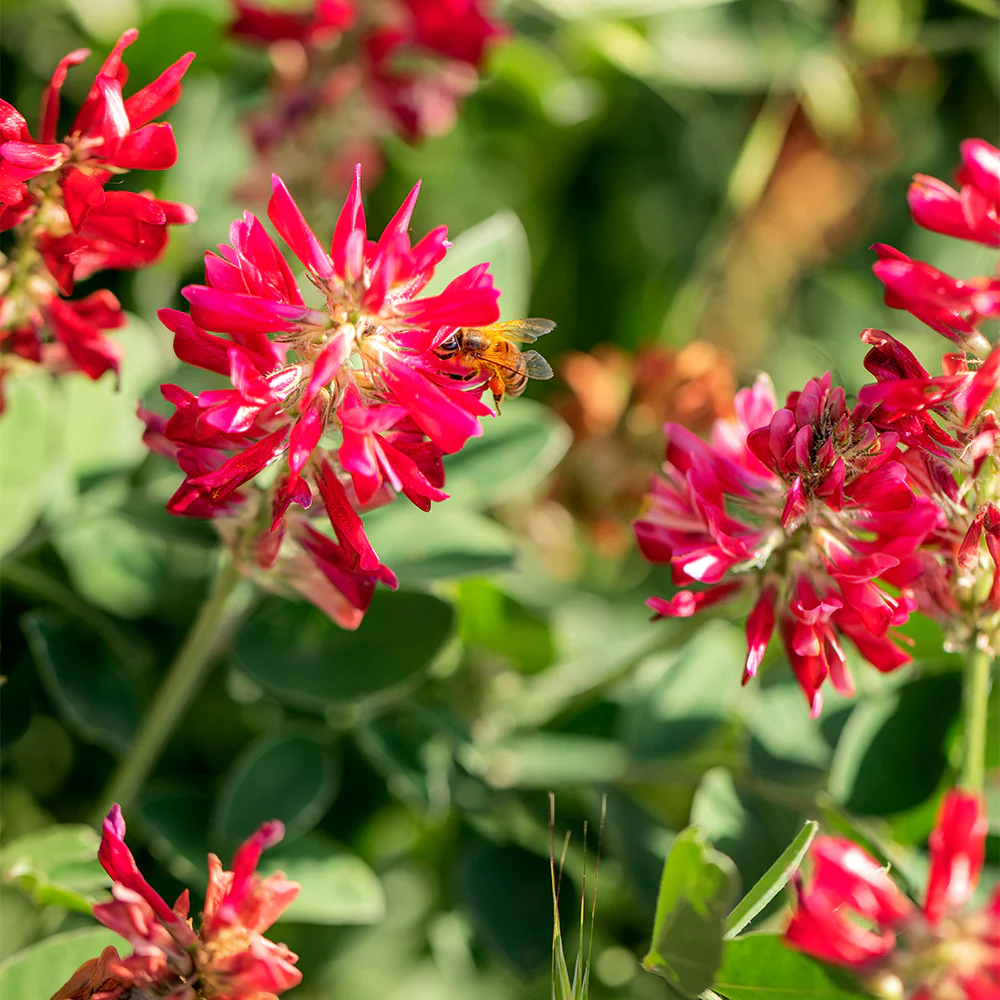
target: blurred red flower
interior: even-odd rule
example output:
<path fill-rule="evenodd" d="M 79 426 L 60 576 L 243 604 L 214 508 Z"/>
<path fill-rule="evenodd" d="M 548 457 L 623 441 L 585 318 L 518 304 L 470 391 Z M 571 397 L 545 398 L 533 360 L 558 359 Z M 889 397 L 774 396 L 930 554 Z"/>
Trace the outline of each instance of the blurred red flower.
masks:
<path fill-rule="evenodd" d="M 950 997 L 985 1000 L 1000 992 L 1000 891 L 980 912 L 962 913 L 970 899 L 983 865 L 987 824 L 982 799 L 973 794 L 952 788 L 943 798 L 929 843 L 930 868 L 924 905 L 920 909 L 899 890 L 884 867 L 851 840 L 820 836 L 811 847 L 812 874 L 807 886 L 799 885 L 797 906 L 786 931 L 786 940 L 794 947 L 824 961 L 854 969 L 869 982 L 886 985 L 890 979 L 896 984 L 891 995 L 919 998 Z"/>
<path fill-rule="evenodd" d="M 203 996 L 219 1000 L 270 1000 L 301 982 L 301 973 L 294 967 L 298 957 L 286 947 L 262 936 L 296 897 L 300 887 L 277 873 L 262 877 L 255 872 L 262 852 L 280 841 L 285 831 L 280 821 L 267 822 L 235 852 L 232 871 L 225 871 L 214 853 L 208 856 L 209 880 L 204 909 L 196 931 L 189 915 L 189 890 L 185 890 L 172 907 L 146 882 L 124 840 L 126 829 L 119 806 L 115 805 L 105 820 L 98 859 L 113 880 L 111 901 L 94 906 L 96 919 L 128 941 L 134 951 L 122 959 L 112 947 L 82 966 L 52 1000 L 123 1000 L 139 993 L 188 1000 Z"/>

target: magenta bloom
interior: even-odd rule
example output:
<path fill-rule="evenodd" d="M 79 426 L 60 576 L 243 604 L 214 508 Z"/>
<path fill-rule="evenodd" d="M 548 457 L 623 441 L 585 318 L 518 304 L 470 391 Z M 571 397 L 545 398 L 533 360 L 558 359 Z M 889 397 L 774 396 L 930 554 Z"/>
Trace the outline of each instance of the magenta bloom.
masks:
<path fill-rule="evenodd" d="M 908 311 L 918 319 L 962 348 L 979 352 L 989 345 L 976 328 L 986 319 L 1000 314 L 1000 279 L 986 277 L 961 280 L 954 278 L 924 262 L 913 260 L 897 250 L 884 244 L 874 244 L 879 259 L 873 267 L 874 273 L 885 286 L 885 302 L 891 307 Z"/>
<path fill-rule="evenodd" d="M 1000 992 L 1000 891 L 979 913 L 962 913 L 975 887 L 983 865 L 987 824 L 982 801 L 975 795 L 954 788 L 944 796 L 929 843 L 930 869 L 924 905 L 920 909 L 901 892 L 884 867 L 853 842 L 842 838 L 818 837 L 810 849 L 812 875 L 806 887 L 799 886 L 797 906 L 786 931 L 786 941 L 796 948 L 821 960 L 851 968 L 871 984 L 895 982 L 900 996 L 924 1000 L 940 997 L 988 1000 Z"/>
<path fill-rule="evenodd" d="M 132 28 L 123 34 L 101 67 L 66 137 L 56 142 L 61 90 L 69 68 L 82 62 L 90 51 L 76 49 L 61 60 L 44 95 L 38 138 L 32 137 L 24 117 L 11 105 L 0 100 L 0 229 L 15 229 L 15 249 L 0 274 L 0 378 L 13 364 L 43 363 L 53 371 L 79 370 L 94 378 L 119 367 L 120 349 L 103 334 L 125 322 L 115 296 L 103 289 L 77 301 L 66 301 L 77 283 L 102 270 L 140 268 L 156 260 L 166 248 L 169 226 L 194 221 L 192 208 L 121 189 L 112 181 L 130 170 L 164 170 L 176 163 L 177 151 L 170 124 L 154 122 L 181 97 L 181 79 L 195 54 L 185 55 L 144 88 L 125 98 L 122 91 L 128 75 L 122 54 L 139 34 Z"/>
<path fill-rule="evenodd" d="M 206 284 L 184 288 L 192 313 L 162 310 L 159 317 L 174 334 L 178 358 L 229 379 L 229 386 L 194 395 L 175 385 L 162 387 L 175 412 L 168 420 L 145 412 L 148 445 L 176 460 L 186 478 L 167 506 L 174 514 L 214 518 L 248 572 L 268 586 L 292 587 L 348 628 L 358 626 L 378 581 L 394 588 L 395 576 L 380 560 L 367 539 L 359 512 L 389 502 L 399 493 L 423 510 L 445 498 L 442 458 L 483 432 L 478 418 L 493 412 L 479 399 L 491 373 L 455 372 L 435 349 L 458 328 L 486 325 L 498 319 L 498 292 L 486 264 L 470 268 L 434 297 L 421 294 L 449 246 L 443 226 L 411 244 L 409 226 L 419 187 L 415 187 L 377 241 L 369 239 L 362 203 L 359 166 L 327 251 L 306 222 L 281 180 L 275 176 L 268 216 L 319 294 L 316 308 L 307 304 L 282 254 L 259 220 L 247 213 L 230 227 L 231 244 L 206 257 Z M 275 467 L 263 489 L 248 487 L 269 466 Z M 325 513 L 333 536 L 314 526 Z"/>
<path fill-rule="evenodd" d="M 255 873 L 262 851 L 280 841 L 285 830 L 278 821 L 265 824 L 236 851 L 232 871 L 225 871 L 216 855 L 209 854 L 209 886 L 197 931 L 192 923 L 187 889 L 171 907 L 145 880 L 124 840 L 125 824 L 117 804 L 105 818 L 99 860 L 113 880 L 111 901 L 94 906 L 96 919 L 128 941 L 134 951 L 122 959 L 114 950 L 101 956 L 99 973 L 105 986 L 96 996 L 108 1000 L 122 1000 L 135 994 L 182 998 L 204 996 L 219 1000 L 275 1000 L 277 995 L 299 984 L 302 976 L 295 967 L 298 958 L 286 947 L 262 936 L 293 901 L 301 887 L 278 873 L 263 878 Z M 96 975 L 90 962 L 67 985 Z M 71 996 L 66 987 L 57 996 Z"/>
<path fill-rule="evenodd" d="M 739 592 L 748 592 L 754 604 L 747 620 L 748 651 L 743 683 L 756 674 L 775 626 L 814 716 L 822 710 L 821 686 L 828 677 L 840 692 L 854 693 L 841 642 L 846 636 L 876 668 L 889 672 L 910 659 L 893 640 L 893 627 L 904 623 L 915 604 L 905 588 L 895 597 L 879 583 L 889 570 L 899 569 L 940 521 L 934 504 L 915 498 L 897 451 L 898 434 L 879 430 L 869 422 L 870 406 L 847 407 L 843 390 L 832 387 L 829 374 L 790 394 L 783 409 L 777 407 L 767 378 L 737 393 L 735 419 L 718 422 L 708 443 L 678 425 L 668 424 L 664 477 L 655 479 L 643 513 L 635 528 L 640 549 L 651 562 L 671 564 L 674 582 L 684 588 L 668 600 L 654 597 L 647 603 L 659 616 L 684 617 Z"/>
<path fill-rule="evenodd" d="M 907 196 L 914 221 L 932 231 L 994 247 L 1000 247 L 1000 150 L 981 139 L 968 139 L 959 144 L 963 163 L 957 173 L 958 191 L 937 178 L 924 175 L 915 175 Z"/>
<path fill-rule="evenodd" d="M 905 346 L 883 331 L 865 330 L 861 339 L 872 346 L 864 363 L 877 382 L 861 389 L 858 399 L 872 409 L 870 421 L 882 431 L 898 434 L 909 483 L 941 510 L 941 522 L 912 556 L 886 575 L 891 582 L 909 587 L 920 611 L 944 625 L 946 646 L 958 650 L 975 646 L 995 652 L 1000 649 L 1000 502 L 994 481 L 999 427 L 997 394 L 1000 387 L 1000 348 L 991 345 L 979 328 L 1000 313 L 1000 278 L 987 276 L 957 279 L 879 243 L 874 273 L 885 283 L 887 304 L 908 311 L 960 348 L 943 356 L 940 376 L 929 373 Z M 909 200 L 915 222 L 939 232 L 993 246 L 998 245 L 997 207 L 1000 202 L 1000 151 L 981 140 L 968 140 L 961 145 L 963 164 L 958 173 L 960 192 L 933 178 L 918 175 L 910 189 Z"/>

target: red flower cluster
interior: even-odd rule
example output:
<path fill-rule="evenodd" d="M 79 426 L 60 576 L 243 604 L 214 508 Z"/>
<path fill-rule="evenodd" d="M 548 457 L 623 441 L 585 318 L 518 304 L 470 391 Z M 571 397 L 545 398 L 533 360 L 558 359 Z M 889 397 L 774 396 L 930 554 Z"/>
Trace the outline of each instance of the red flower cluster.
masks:
<path fill-rule="evenodd" d="M 882 331 L 866 330 L 861 338 L 872 347 L 864 363 L 877 382 L 860 390 L 860 400 L 873 407 L 872 421 L 881 429 L 899 434 L 909 481 L 941 510 L 941 523 L 915 555 L 905 572 L 917 574 L 913 593 L 919 610 L 944 624 L 947 644 L 956 650 L 975 646 L 1000 653 L 1000 511 L 996 477 L 1000 467 L 997 438 L 1000 431 L 1000 346 L 992 347 L 978 328 L 984 320 L 1000 315 L 1000 276 L 957 279 L 884 245 L 875 246 L 879 259 L 873 269 L 886 288 L 886 303 L 909 312 L 954 343 L 961 350 L 943 355 L 941 375 L 932 376 L 906 347 Z M 962 142 L 958 190 L 932 177 L 916 176 L 907 196 L 915 221 L 929 229 L 992 247 L 1000 246 L 1000 150 L 979 139 Z"/>
<path fill-rule="evenodd" d="M 160 311 L 181 360 L 229 378 L 230 387 L 193 394 L 174 384 L 161 389 L 176 411 L 168 420 L 144 411 L 149 446 L 175 459 L 187 477 L 167 507 L 178 515 L 215 518 L 245 571 L 271 586 L 291 585 L 346 628 L 358 626 L 378 581 L 395 587 L 395 575 L 380 562 L 366 536 L 358 511 L 385 504 L 400 492 L 422 510 L 445 498 L 442 458 L 482 433 L 479 417 L 493 413 L 479 398 L 492 374 L 437 348 L 459 328 L 484 326 L 498 320 L 498 295 L 487 264 L 477 265 L 452 281 L 439 296 L 419 297 L 449 246 L 442 226 L 412 245 L 407 232 L 420 185 L 414 188 L 377 241 L 368 240 L 358 168 L 327 253 L 306 222 L 281 180 L 275 176 L 268 216 L 323 298 L 321 310 L 307 305 L 279 248 L 250 212 L 230 227 L 231 244 L 206 257 L 206 284 L 184 288 L 192 312 Z M 336 539 L 318 531 L 305 514 L 318 492 Z M 249 491 L 243 487 L 279 459 L 283 460 L 266 487 Z"/>
<path fill-rule="evenodd" d="M 500 25 L 486 15 L 483 0 L 392 0 L 374 5 L 348 0 L 313 0 L 311 8 L 290 10 L 244 0 L 233 0 L 238 16 L 231 30 L 239 39 L 269 45 L 275 76 L 271 106 L 250 121 L 257 152 L 268 155 L 270 171 L 278 148 L 290 142 L 299 155 L 290 157 L 286 176 L 306 152 L 315 175 L 315 161 L 328 162 L 334 179 L 346 171 L 345 155 L 378 162 L 373 141 L 396 131 L 411 140 L 444 133 L 453 127 L 461 99 L 474 88 L 487 43 L 503 34 Z"/>
<path fill-rule="evenodd" d="M 916 498 L 898 456 L 896 433 L 878 431 L 869 421 L 870 406 L 847 407 L 843 389 L 832 388 L 829 373 L 789 395 L 784 408 L 777 408 L 769 381 L 762 376 L 754 387 L 737 392 L 734 418 L 717 421 L 708 443 L 678 425 L 668 424 L 664 478 L 655 480 L 642 517 L 635 525 L 640 550 L 653 562 L 670 564 L 676 584 L 707 583 L 705 590 L 681 590 L 670 599 L 653 598 L 647 603 L 660 616 L 686 617 L 741 590 L 750 588 L 755 602 L 747 621 L 748 652 L 743 683 L 756 674 L 776 623 L 787 655 L 815 717 L 822 708 L 821 686 L 827 677 L 844 694 L 854 693 L 840 638 L 849 638 L 870 663 L 887 672 L 909 660 L 890 636 L 892 627 L 904 623 L 915 604 L 906 592 L 894 598 L 878 580 L 909 557 L 939 522 L 935 506 Z"/>
<path fill-rule="evenodd" d="M 209 882 L 198 931 L 191 925 L 189 892 L 185 890 L 172 907 L 146 882 L 125 842 L 125 824 L 117 804 L 105 819 L 99 860 L 113 880 L 111 901 L 94 906 L 96 919 L 131 943 L 133 953 L 122 959 L 113 947 L 84 965 L 52 999 L 85 997 L 91 1000 L 120 1000 L 137 995 L 193 1000 L 200 995 L 218 1000 L 270 1000 L 301 982 L 301 973 L 294 967 L 298 957 L 284 945 L 275 943 L 262 936 L 298 894 L 300 886 L 276 872 L 264 878 L 255 873 L 262 851 L 280 841 L 285 831 L 277 820 L 264 825 L 235 852 L 232 871 L 225 871 L 215 854 L 208 855 Z"/>
<path fill-rule="evenodd" d="M 756 673 L 776 623 L 791 664 L 815 714 L 821 710 L 820 686 L 827 677 L 845 694 L 853 693 L 840 640 L 846 636 L 875 667 L 888 672 L 910 659 L 890 637 L 916 608 L 946 623 L 951 646 L 1000 649 L 1000 513 L 996 501 L 1000 348 L 992 349 L 977 328 L 984 318 L 1000 313 L 1000 280 L 983 278 L 960 281 L 880 245 L 875 272 L 885 284 L 888 304 L 910 311 L 964 349 L 945 356 L 943 376 L 931 376 L 908 349 L 886 333 L 867 329 L 861 338 L 872 347 L 864 363 L 877 382 L 861 389 L 857 405 L 848 408 L 843 390 L 831 387 L 829 374 L 790 394 L 784 408 L 777 408 L 766 378 L 737 395 L 735 419 L 717 422 L 710 443 L 668 423 L 665 478 L 656 480 L 636 532 L 641 550 L 653 562 L 670 563 L 676 585 L 707 584 L 705 590 L 682 589 L 669 600 L 654 598 L 647 603 L 661 616 L 687 616 L 738 591 L 750 590 L 754 603 L 747 620 L 748 651 L 743 682 Z M 1000 199 L 1000 152 L 978 139 L 963 143 L 962 192 L 919 176 L 909 192 L 915 218 L 940 230 L 996 244 Z"/>
<path fill-rule="evenodd" d="M 15 229 L 15 248 L 9 260 L 0 256 L 0 378 L 17 359 L 61 370 L 80 370 L 95 379 L 108 370 L 117 371 L 121 352 L 102 332 L 125 323 L 116 297 L 104 288 L 76 301 L 67 300 L 76 283 L 104 269 L 137 269 L 154 261 L 166 247 L 169 225 L 192 222 L 196 216 L 190 207 L 107 186 L 111 180 L 131 170 L 164 170 L 176 163 L 177 151 L 170 124 L 153 122 L 177 102 L 181 94 L 181 80 L 194 55 L 189 52 L 148 85 L 125 99 L 122 91 L 129 75 L 122 53 L 139 35 L 133 28 L 122 35 L 100 69 L 66 137 L 57 142 L 60 94 L 68 69 L 88 57 L 87 49 L 74 50 L 60 61 L 42 98 L 42 117 L 37 139 L 31 136 L 25 119 L 12 105 L 0 100 L 0 231 Z"/>
<path fill-rule="evenodd" d="M 818 837 L 811 849 L 812 877 L 807 889 L 799 885 L 797 906 L 786 932 L 786 940 L 794 947 L 824 961 L 855 969 L 879 994 L 921 1000 L 943 997 L 970 1000 L 991 1000 L 1000 994 L 1000 889 L 984 909 L 973 913 L 962 913 L 973 892 L 983 865 L 987 823 L 981 800 L 972 794 L 953 789 L 944 796 L 930 841 L 930 869 L 924 905 L 919 909 L 898 889 L 885 868 L 852 841 L 831 837 Z"/>

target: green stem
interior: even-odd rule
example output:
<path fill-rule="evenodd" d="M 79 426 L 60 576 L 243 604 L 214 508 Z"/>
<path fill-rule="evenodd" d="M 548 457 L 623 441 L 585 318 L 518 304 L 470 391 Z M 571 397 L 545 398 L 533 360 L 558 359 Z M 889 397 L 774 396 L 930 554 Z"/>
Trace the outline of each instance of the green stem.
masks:
<path fill-rule="evenodd" d="M 125 809 L 148 778 L 188 706 L 204 682 L 215 655 L 246 606 L 245 589 L 238 586 L 242 578 L 232 559 L 225 557 L 209 593 L 146 713 L 132 747 L 122 759 L 102 795 L 97 816 L 100 820 L 115 801 Z"/>
<path fill-rule="evenodd" d="M 990 652 L 979 649 L 974 649 L 969 653 L 965 683 L 964 759 L 961 784 L 967 790 L 983 794 L 985 782 L 985 763 L 988 729 L 988 706 L 993 658 Z"/>

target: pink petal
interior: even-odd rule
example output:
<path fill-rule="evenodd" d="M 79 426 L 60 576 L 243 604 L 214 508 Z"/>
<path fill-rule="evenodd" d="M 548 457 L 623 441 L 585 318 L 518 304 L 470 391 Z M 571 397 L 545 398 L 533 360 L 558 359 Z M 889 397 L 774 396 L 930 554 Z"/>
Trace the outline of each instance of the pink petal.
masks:
<path fill-rule="evenodd" d="M 359 162 L 355 167 L 354 178 L 346 200 L 337 221 L 333 235 L 330 255 L 334 269 L 340 277 L 347 279 L 348 273 L 348 242 L 353 233 L 360 231 L 362 246 L 366 237 L 366 226 L 361 194 L 361 166 Z"/>
<path fill-rule="evenodd" d="M 334 275 L 333 263 L 324 251 L 318 239 L 305 220 L 301 212 L 282 181 L 277 175 L 273 173 L 272 180 L 273 193 L 268 205 L 268 216 L 275 228 L 296 256 L 306 268 L 321 279 L 327 279 Z"/>

